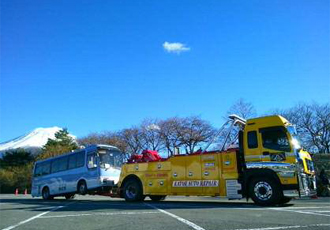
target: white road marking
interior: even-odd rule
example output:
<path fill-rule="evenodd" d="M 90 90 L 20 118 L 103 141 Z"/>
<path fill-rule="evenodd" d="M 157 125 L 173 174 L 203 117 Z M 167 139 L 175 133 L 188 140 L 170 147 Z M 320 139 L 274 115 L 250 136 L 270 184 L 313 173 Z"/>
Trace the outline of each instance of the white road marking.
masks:
<path fill-rule="evenodd" d="M 159 212 L 155 212 L 149 211 L 151 212 L 120 212 L 116 213 L 112 212 L 104 213 L 106 212 L 100 213 L 102 212 L 90 213 L 72 214 L 64 215 L 60 215 L 46 216 L 38 217 L 43 219 L 52 218 L 57 218 L 74 217 L 91 216 L 98 216 L 105 215 L 103 216 L 121 215 L 131 215 L 148 214 L 159 214 Z"/>
<path fill-rule="evenodd" d="M 300 210 L 288 208 L 269 208 L 270 210 L 281 211 L 292 212 L 301 214 L 316 215 L 321 216 L 325 216 L 330 217 L 330 214 L 324 214 L 321 212 L 330 212 L 328 211 L 314 211 L 308 210 L 311 208 L 306 207 L 305 210 Z M 305 209 L 302 207 L 300 207 L 300 209 Z M 317 208 L 319 209 L 322 207 Z M 325 208 L 330 208 L 328 207 L 327 207 Z M 309 211 L 304 211 L 307 210 Z"/>
<path fill-rule="evenodd" d="M 15 228 L 21 225 L 29 222 L 44 215 L 48 214 L 48 213 L 59 209 L 64 207 L 66 206 L 60 206 L 56 207 L 50 210 L 39 214 L 23 221 L 22 221 L 15 225 L 13 225 L 3 229 L 1 230 L 10 230 Z"/>
<path fill-rule="evenodd" d="M 190 208 L 203 208 L 222 209 L 228 209 L 233 210 L 231 209 L 246 210 L 280 210 L 303 209 L 322 209 L 326 208 L 330 209 L 330 206 L 326 206 L 310 207 L 287 207 L 269 208 L 261 207 L 255 206 L 257 207 L 252 207 L 249 205 L 245 206 L 244 204 L 242 207 L 235 207 L 229 206 L 223 207 L 215 205 L 210 205 L 206 203 L 204 204 L 206 205 L 186 205 L 170 203 L 171 204 L 162 203 L 164 204 L 157 204 L 157 206 L 162 207 L 170 208 L 171 207 Z"/>
<path fill-rule="evenodd" d="M 330 211 L 312 211 L 315 213 L 325 213 L 330 212 Z"/>
<path fill-rule="evenodd" d="M 196 230 L 205 230 L 205 229 L 197 225 L 196 224 L 185 219 L 175 215 L 162 209 L 160 209 L 153 205 L 145 203 L 145 205 L 146 205 L 155 209 L 162 213 L 163 213 L 170 216 L 183 223 L 191 227 Z"/>
<path fill-rule="evenodd" d="M 299 207 L 286 207 L 272 208 L 268 208 L 271 209 L 281 209 L 279 210 L 286 209 L 316 209 L 325 208 L 329 208 L 330 210 L 330 206 L 325 206 L 311 207 L 306 206 L 308 207 L 301 207 L 297 206 Z"/>
<path fill-rule="evenodd" d="M 294 212 L 304 214 L 313 215 L 326 216 L 330 217 L 330 215 L 329 214 L 325 214 L 313 212 L 303 211 L 292 211 Z"/>
<path fill-rule="evenodd" d="M 235 230 L 274 230 L 291 229 L 304 228 L 319 227 L 330 226 L 330 224 L 312 224 L 310 225 L 302 225 L 286 226 L 274 227 L 258 228 L 254 228 L 238 229 L 232 229 Z"/>

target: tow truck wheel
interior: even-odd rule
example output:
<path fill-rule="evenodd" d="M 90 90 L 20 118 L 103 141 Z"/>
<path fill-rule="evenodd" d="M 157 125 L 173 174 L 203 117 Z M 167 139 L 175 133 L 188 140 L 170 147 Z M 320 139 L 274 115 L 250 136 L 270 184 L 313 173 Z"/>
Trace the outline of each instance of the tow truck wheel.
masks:
<path fill-rule="evenodd" d="M 156 195 L 151 195 L 149 196 L 152 201 L 161 201 L 165 200 L 166 196 Z"/>
<path fill-rule="evenodd" d="M 279 204 L 284 204 L 289 203 L 292 199 L 293 198 L 285 197 L 283 196 L 280 201 Z"/>
<path fill-rule="evenodd" d="M 257 178 L 252 179 L 251 183 L 249 187 L 249 193 L 253 201 L 257 204 L 263 206 L 270 206 L 274 205 L 279 204 L 282 197 L 282 192 L 281 192 L 279 184 L 273 180 L 268 178 L 259 177 Z"/>
<path fill-rule="evenodd" d="M 143 194 L 142 189 L 140 185 L 137 180 L 130 180 L 126 182 L 124 186 L 124 196 L 125 200 L 129 202 L 133 202 L 142 201 L 144 197 Z"/>

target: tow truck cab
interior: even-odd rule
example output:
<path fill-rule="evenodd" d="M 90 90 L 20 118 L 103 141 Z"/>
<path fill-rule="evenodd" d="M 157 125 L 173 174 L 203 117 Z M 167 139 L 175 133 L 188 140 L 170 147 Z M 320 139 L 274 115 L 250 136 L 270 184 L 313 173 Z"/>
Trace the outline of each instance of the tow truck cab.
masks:
<path fill-rule="evenodd" d="M 245 163 L 245 180 L 248 180 L 251 175 L 259 174 L 260 172 L 272 174 L 276 173 L 273 178 L 280 184 L 283 196 L 287 198 L 299 196 L 312 196 L 316 194 L 316 184 L 315 173 L 312 159 L 309 153 L 303 150 L 299 142 L 295 126 L 289 123 L 286 119 L 281 116 L 270 116 L 247 120 L 244 130 L 239 137 L 244 140 L 240 150 L 243 155 Z M 259 190 L 268 190 L 266 185 L 259 184 Z"/>

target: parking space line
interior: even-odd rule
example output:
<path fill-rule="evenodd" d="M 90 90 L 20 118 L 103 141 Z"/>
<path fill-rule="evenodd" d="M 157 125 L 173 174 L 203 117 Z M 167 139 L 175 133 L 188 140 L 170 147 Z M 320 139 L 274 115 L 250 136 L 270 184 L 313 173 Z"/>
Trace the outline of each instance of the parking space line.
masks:
<path fill-rule="evenodd" d="M 19 226 L 29 222 L 33 220 L 49 213 L 50 212 L 60 209 L 64 207 L 67 207 L 65 206 L 58 206 L 48 211 L 41 213 L 30 218 L 20 222 L 15 225 L 13 225 L 3 229 L 1 230 L 10 230 L 15 228 Z"/>
<path fill-rule="evenodd" d="M 103 215 L 104 216 L 121 215 L 132 215 L 149 214 L 159 214 L 159 212 L 154 211 L 150 211 L 148 212 L 116 212 L 118 213 L 110 212 L 106 212 L 88 213 L 74 214 L 62 215 L 58 215 L 46 216 L 38 217 L 42 219 L 54 218 L 58 218 L 73 217 L 93 216 Z"/>
<path fill-rule="evenodd" d="M 329 214 L 325 214 L 313 212 L 303 211 L 292 211 L 294 212 L 304 214 L 313 215 L 326 216 L 330 217 L 330 215 Z"/>
<path fill-rule="evenodd" d="M 162 209 L 160 209 L 153 205 L 146 203 L 144 203 L 144 204 L 157 210 L 160 212 L 170 216 L 183 223 L 191 227 L 196 230 L 205 230 L 205 229 L 197 225 L 196 224 L 185 219 L 173 214 Z"/>
<path fill-rule="evenodd" d="M 312 211 L 315 213 L 330 213 L 330 211 Z"/>
<path fill-rule="evenodd" d="M 291 229 L 306 228 L 317 227 L 321 227 L 330 226 L 330 224 L 313 224 L 309 225 L 300 225 L 286 226 L 272 227 L 258 228 L 254 228 L 238 229 L 231 229 L 234 230 L 274 230 Z"/>
<path fill-rule="evenodd" d="M 325 216 L 330 217 L 330 214 L 323 214 L 323 212 L 330 212 L 326 210 L 322 211 L 313 211 L 309 210 L 309 211 L 293 209 L 283 208 L 269 208 L 269 209 L 277 211 L 292 212 L 301 214 L 316 215 L 321 216 Z"/>
<path fill-rule="evenodd" d="M 275 209 L 273 210 L 277 209 L 281 210 L 284 209 L 288 210 L 289 209 L 314 209 L 329 208 L 330 210 L 330 206 L 325 206 L 311 207 L 305 206 L 307 207 L 301 207 L 297 206 L 299 207 L 286 207 L 272 208 L 269 209 Z"/>

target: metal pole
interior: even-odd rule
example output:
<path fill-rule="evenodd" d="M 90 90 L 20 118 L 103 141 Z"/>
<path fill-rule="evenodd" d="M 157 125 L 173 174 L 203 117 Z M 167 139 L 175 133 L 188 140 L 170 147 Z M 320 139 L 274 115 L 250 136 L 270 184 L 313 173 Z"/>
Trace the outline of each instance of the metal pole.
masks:
<path fill-rule="evenodd" d="M 227 121 L 220 129 L 214 137 L 208 144 L 204 149 L 202 152 L 204 152 L 209 148 L 212 143 L 213 145 L 213 143 L 218 136 L 220 136 L 220 135 L 223 131 L 225 127 L 230 121 Z"/>

